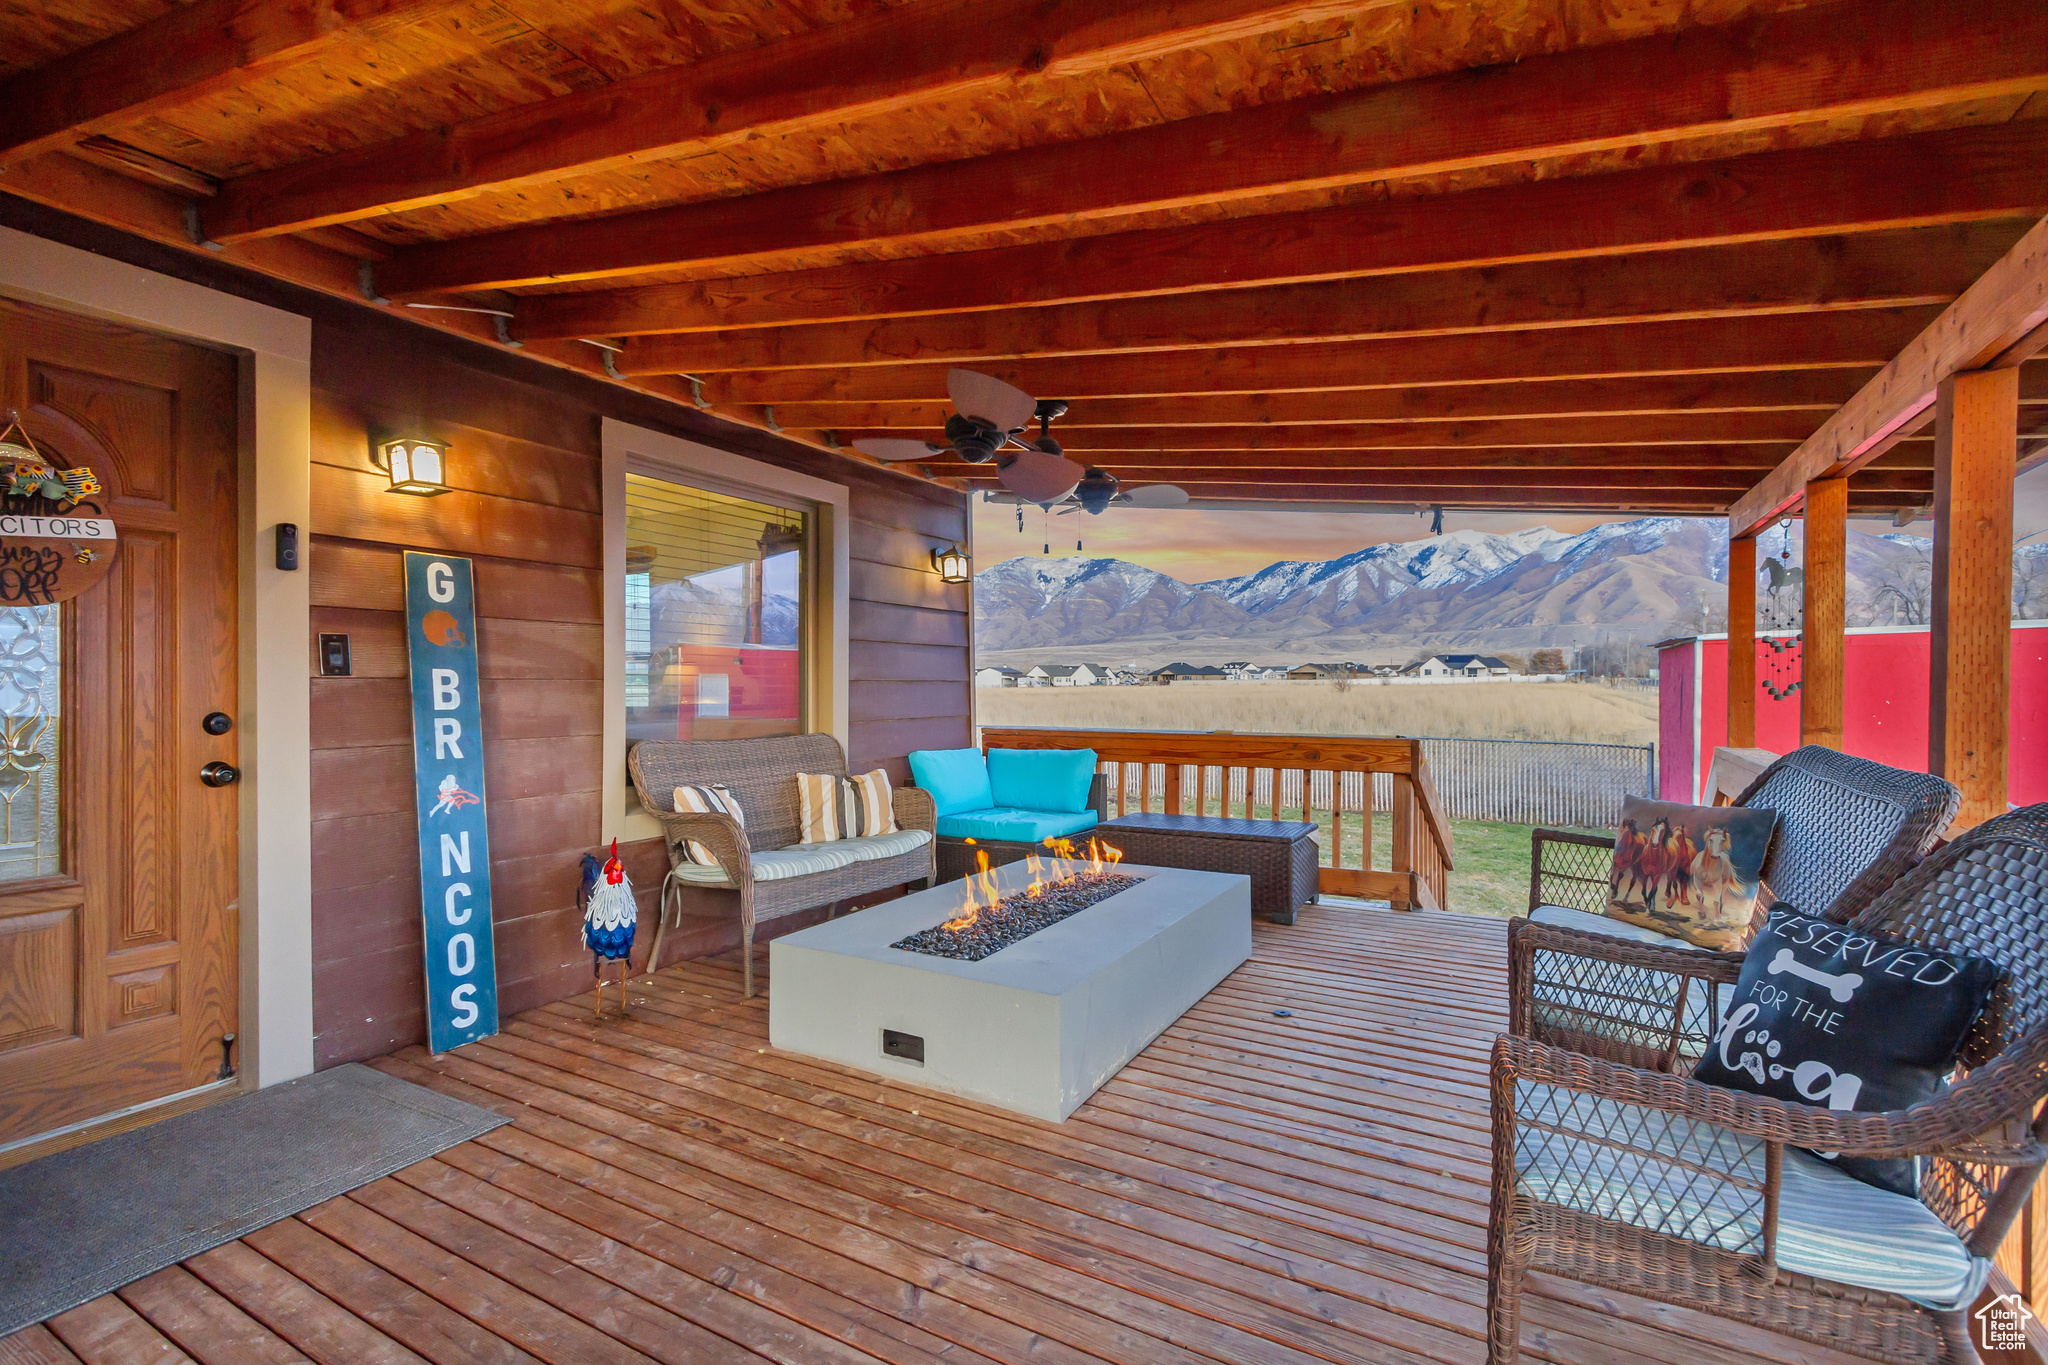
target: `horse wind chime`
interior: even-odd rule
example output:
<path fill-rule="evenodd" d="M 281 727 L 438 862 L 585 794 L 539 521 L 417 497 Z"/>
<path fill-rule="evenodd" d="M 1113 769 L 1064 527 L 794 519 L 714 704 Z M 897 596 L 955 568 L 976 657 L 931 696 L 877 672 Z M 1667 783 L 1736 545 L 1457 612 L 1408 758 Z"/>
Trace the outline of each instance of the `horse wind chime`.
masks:
<path fill-rule="evenodd" d="M 622 964 L 618 981 L 620 1015 L 625 1015 L 625 989 L 631 968 L 630 957 L 637 925 L 637 902 L 613 840 L 609 857 L 600 865 L 596 855 L 586 854 L 583 859 L 583 879 L 578 900 L 584 911 L 584 941 L 593 954 L 593 973 L 596 978 L 595 1013 L 602 1019 L 603 963 L 610 960 Z"/>
<path fill-rule="evenodd" d="M 1763 610 L 1758 642 L 1766 654 L 1761 661 L 1761 686 L 1775 700 L 1783 701 L 1802 689 L 1803 634 L 1779 634 L 1803 625 L 1804 567 L 1792 567 L 1791 518 L 1786 518 L 1779 524 L 1785 543 L 1777 556 L 1765 555 L 1761 570 L 1767 577 L 1766 591 L 1759 600 Z"/>

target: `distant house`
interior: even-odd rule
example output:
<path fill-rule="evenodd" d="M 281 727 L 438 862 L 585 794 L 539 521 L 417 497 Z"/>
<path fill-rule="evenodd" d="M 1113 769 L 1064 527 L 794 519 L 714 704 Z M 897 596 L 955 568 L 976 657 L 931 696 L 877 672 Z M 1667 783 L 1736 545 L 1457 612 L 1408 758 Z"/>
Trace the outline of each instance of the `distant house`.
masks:
<path fill-rule="evenodd" d="M 1416 677 L 1503 677 L 1512 675 L 1512 669 L 1502 660 L 1494 656 L 1470 654 L 1444 654 L 1432 656 L 1403 670 L 1401 675 Z"/>
<path fill-rule="evenodd" d="M 989 666 L 978 669 L 975 674 L 975 686 L 980 687 L 1016 687 L 1023 675 L 1021 671 L 1013 668 Z"/>
<path fill-rule="evenodd" d="M 1176 662 L 1144 674 L 1146 680 L 1156 684 L 1168 684 L 1178 681 L 1224 681 L 1229 676 L 1224 669 L 1216 666 L 1197 666 L 1181 662 Z"/>
<path fill-rule="evenodd" d="M 1349 679 L 1370 672 L 1365 666 L 1347 662 L 1303 663 L 1287 670 L 1285 676 L 1289 681 L 1332 681 Z"/>
<path fill-rule="evenodd" d="M 1100 665 L 1084 664 L 1074 665 L 1036 665 L 1024 676 L 1036 679 L 1039 685 L 1048 685 L 1056 687 L 1089 686 L 1104 684 L 1108 679 L 1110 671 Z"/>

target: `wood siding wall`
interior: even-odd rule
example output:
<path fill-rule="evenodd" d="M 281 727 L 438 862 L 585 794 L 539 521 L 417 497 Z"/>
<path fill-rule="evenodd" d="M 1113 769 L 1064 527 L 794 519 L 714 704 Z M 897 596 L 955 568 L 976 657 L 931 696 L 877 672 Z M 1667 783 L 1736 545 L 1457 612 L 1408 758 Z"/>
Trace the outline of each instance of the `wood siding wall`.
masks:
<path fill-rule="evenodd" d="M 604 415 L 845 484 L 851 489 L 850 761 L 857 771 L 882 766 L 903 782 L 910 748 L 969 744 L 971 692 L 967 591 L 929 573 L 929 548 L 970 534 L 964 496 L 490 348 L 431 333 L 373 307 L 351 305 L 0 194 L 1 224 L 314 319 L 314 511 L 306 560 L 315 603 L 306 646 L 312 699 L 314 1007 L 318 1066 L 378 1055 L 424 1040 L 421 940 L 400 610 L 399 554 L 406 547 L 444 549 L 476 558 L 501 1001 L 506 1015 L 588 988 L 590 965 L 572 908 L 580 856 L 599 840 L 601 693 L 598 465 Z M 456 442 L 451 494 L 425 502 L 384 494 L 367 458 L 371 426 L 412 419 Z M 733 893 L 695 892 L 684 929 L 663 946 L 670 960 L 738 944 Z M 626 849 L 642 902 L 642 943 L 652 943 L 653 909 L 666 862 L 654 841 Z M 326 629 L 351 635 L 354 677 L 319 679 L 313 638 Z M 764 926 L 764 937 L 805 923 L 794 916 Z"/>
<path fill-rule="evenodd" d="M 763 438 L 714 439 L 649 406 L 476 368 L 457 346 L 411 327 L 316 318 L 312 535 L 308 555 L 314 609 L 307 640 L 313 711 L 315 1028 L 318 1065 L 375 1056 L 423 1039 L 419 901 L 399 555 L 406 548 L 445 550 L 475 558 L 501 1009 L 510 1014 L 587 987 L 590 969 L 573 903 L 581 855 L 599 844 L 601 807 L 602 645 L 600 418 L 608 413 L 848 484 L 851 490 L 850 761 L 856 772 L 880 766 L 905 781 L 910 748 L 968 744 L 970 688 L 966 591 L 931 574 L 926 557 L 935 541 L 966 539 L 966 508 L 960 496 Z M 453 443 L 449 480 L 457 491 L 429 500 L 390 496 L 368 457 L 374 431 L 420 430 Z M 737 942 L 736 895 L 698 890 L 665 957 L 720 950 Z M 642 945 L 649 943 L 665 860 L 657 840 L 624 849 L 643 904 Z M 319 678 L 313 637 L 328 630 L 350 634 L 354 677 Z"/>

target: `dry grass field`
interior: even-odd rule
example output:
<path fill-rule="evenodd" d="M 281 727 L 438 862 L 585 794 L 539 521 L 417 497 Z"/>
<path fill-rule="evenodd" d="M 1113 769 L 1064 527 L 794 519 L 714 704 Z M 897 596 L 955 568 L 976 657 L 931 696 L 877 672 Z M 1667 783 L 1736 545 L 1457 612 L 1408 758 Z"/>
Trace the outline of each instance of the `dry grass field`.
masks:
<path fill-rule="evenodd" d="M 1003 726 L 1506 738 L 1645 744 L 1657 739 L 1657 695 L 1653 690 L 1588 683 L 1395 685 L 1279 682 L 1182 684 L 1173 686 L 998 689 L 976 689 L 977 723 L 987 726 Z"/>

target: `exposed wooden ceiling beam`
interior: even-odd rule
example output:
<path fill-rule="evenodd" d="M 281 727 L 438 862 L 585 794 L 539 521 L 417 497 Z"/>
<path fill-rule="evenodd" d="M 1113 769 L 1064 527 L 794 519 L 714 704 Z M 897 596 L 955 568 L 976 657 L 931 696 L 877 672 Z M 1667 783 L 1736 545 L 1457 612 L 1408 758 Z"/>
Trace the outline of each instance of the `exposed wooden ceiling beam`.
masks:
<path fill-rule="evenodd" d="M 301 60 L 337 40 L 361 41 L 450 5 L 451 0 L 193 0 L 139 26 L 8 80 L 0 89 L 0 161 L 14 162 L 71 144 L 96 125 L 135 120 L 160 109 L 216 91 Z"/>
<path fill-rule="evenodd" d="M 1760 412 L 1483 419 L 1437 422 L 1393 422 L 1255 427 L 1113 428 L 1062 427 L 1056 437 L 1070 454 L 1124 450 L 1361 450 L 1495 446 L 1529 446 L 1796 443 L 1805 438 L 1821 418 L 1816 412 Z M 838 429 L 843 440 L 897 434 L 884 431 Z"/>
<path fill-rule="evenodd" d="M 1351 14 L 1389 0 L 918 0 L 802 34 L 684 66 L 661 68 L 593 89 L 530 103 L 398 139 L 230 180 L 204 214 L 208 234 L 224 242 L 406 210 L 652 159 L 702 154 L 755 137 L 790 133 L 1045 75 L 1075 75 L 1210 42 L 1242 39 L 1315 20 Z"/>
<path fill-rule="evenodd" d="M 1880 140 L 1362 205 L 915 258 L 676 284 L 521 298 L 512 331 L 522 338 L 607 336 L 827 322 L 1104 299 L 1548 259 L 2034 215 L 2048 209 L 2048 119 Z"/>
<path fill-rule="evenodd" d="M 2018 364 L 2028 356 L 2027 345 L 2036 335 L 2048 340 L 2048 219 L 2042 220 L 1984 273 L 1800 447 L 1730 509 L 1731 533 L 1744 535 L 1802 497 L 1807 482 L 1857 470 L 1928 416 L 1941 380 L 1951 375 L 1995 364 Z"/>
<path fill-rule="evenodd" d="M 1259 479 L 1280 487 L 1309 487 L 1332 484 L 1352 486 L 1381 482 L 1402 486 L 1427 485 L 1445 489 L 1518 488 L 1599 488 L 1625 490 L 1643 487 L 1647 482 L 1642 471 L 1583 470 L 1550 466 L 1515 471 L 1510 479 L 1500 472 L 1482 469 L 1390 470 L 1362 467 L 1325 471 L 1269 470 L 1239 466 L 1187 466 L 1177 469 L 1130 470 L 1112 461 L 1100 466 L 1133 483 L 1170 482 L 1194 493 L 1207 485 Z M 1748 486 L 1741 470 L 1691 470 L 1675 468 L 1660 474 L 1654 482 L 1658 490 L 1711 491 L 1730 497 Z M 980 470 L 964 475 L 954 468 L 934 469 L 942 477 L 962 479 L 974 487 L 1000 487 L 999 482 Z M 1931 487 L 1931 476 L 1908 473 L 1902 476 L 1916 487 Z"/>
<path fill-rule="evenodd" d="M 1711 445 L 1431 448 L 1359 450 L 1137 450 L 1075 454 L 1076 461 L 1117 471 L 1143 471 L 1156 481 L 1182 469 L 1236 469 L 1242 473 L 1302 471 L 1401 471 L 1480 470 L 1510 477 L 1525 469 L 1611 470 L 1632 475 L 1679 465 L 1749 473 L 1751 480 L 1789 452 L 1790 442 L 1777 445 Z M 925 466 L 947 478 L 995 478 L 988 465 L 972 465 L 941 453 Z M 1931 457 L 1912 467 L 1933 469 Z"/>
<path fill-rule="evenodd" d="M 1862 368 L 1758 373 L 1346 390 L 1330 392 L 1083 399 L 1057 428 L 1158 428 L 1263 426 L 1380 421 L 1443 421 L 1489 417 L 1773 411 L 1830 412 L 1860 387 L 1870 372 Z M 954 409 L 947 402 L 899 402 L 895 403 L 777 405 L 777 420 L 792 427 L 938 432 Z"/>
<path fill-rule="evenodd" d="M 1864 307 L 1898 307 L 1952 300 L 2025 230 L 2011 219 L 1993 222 L 1500 267 L 1129 299 L 1041 308 L 634 338 L 616 361 L 624 374 L 689 373 L 1037 357 L 1321 341 Z"/>
<path fill-rule="evenodd" d="M 357 258 L 302 237 L 267 238 L 213 251 L 192 240 L 184 211 L 188 201 L 161 186 L 130 178 L 61 152 L 43 154 L 24 163 L 0 165 L 0 193 L 98 223 L 193 258 L 220 261 L 363 307 Z M 675 379 L 625 380 L 604 371 L 599 350 L 573 341 L 529 344 L 520 354 L 540 364 L 674 405 L 683 430 L 694 425 L 696 408 L 689 386 Z M 759 443 L 785 438 L 811 449 L 826 449 L 823 433 L 794 431 L 769 433 L 759 412 L 731 409 L 708 416 L 725 435 L 711 439 Z M 400 311 L 414 325 L 488 346 L 496 344 L 491 319 L 472 312 Z M 65 237 L 68 228 L 44 228 L 33 222 L 22 225 L 45 236 Z M 855 461 L 849 453 L 830 457 Z"/>
<path fill-rule="evenodd" d="M 1466 385 L 1478 382 L 1705 374 L 1843 367 L 1873 370 L 1884 364 L 1941 310 L 1927 307 L 1755 316 L 1282 346 L 1240 346 L 1193 352 L 1141 352 L 1073 358 L 977 363 L 973 367 L 1038 395 L 1073 399 L 1163 395 L 1338 391 L 1413 385 Z M 713 374 L 700 383 L 706 401 L 716 406 L 907 401 L 945 402 L 947 363 Z"/>
<path fill-rule="evenodd" d="M 1691 470 L 1678 466 L 1658 473 L 1654 480 L 1644 478 L 1640 472 L 1588 470 L 1551 467 L 1515 471 L 1511 478 L 1489 470 L 1385 471 L 1369 468 L 1325 472 L 1256 470 L 1239 467 L 1187 467 L 1177 470 L 1126 471 L 1113 463 L 1104 467 L 1135 485 L 1167 481 L 1198 497 L 1215 484 L 1236 485 L 1253 478 L 1277 489 L 1299 489 L 1330 485 L 1360 487 L 1383 483 L 1405 489 L 1428 487 L 1467 494 L 1474 490 L 1511 490 L 1518 493 L 1544 489 L 1604 489 L 1622 493 L 1654 487 L 1658 495 L 1712 493 L 1725 503 L 1748 486 L 1740 470 Z M 1932 494 L 1932 471 L 1886 471 L 1859 475 L 1855 487 L 1862 492 L 1910 495 Z M 978 470 L 974 475 L 946 474 L 976 488 L 1000 488 L 999 483 Z"/>
<path fill-rule="evenodd" d="M 1599 488 L 1525 488 L 1514 486 L 1460 488 L 1431 483 L 1399 484 L 1345 483 L 1312 484 L 1250 481 L 1206 484 L 1189 490 L 1197 507 L 1204 501 L 1273 501 L 1303 504 L 1303 510 L 1352 503 L 1382 505 L 1392 504 L 1543 511 L 1572 510 L 1630 512 L 1663 512 L 1694 516 L 1718 515 L 1728 509 L 1729 493 L 1712 490 L 1670 490 L 1648 486 L 1623 489 Z M 1893 511 L 1925 499 L 1921 494 L 1880 491 L 1859 492 L 1851 488 L 1850 511 L 1858 515 Z M 1069 527 L 1082 536 L 1096 520 L 1075 515 L 1058 524 L 1063 534 Z"/>
<path fill-rule="evenodd" d="M 1185 469 L 1235 469 L 1247 475 L 1296 471 L 1386 471 L 1484 470 L 1509 479 L 1524 470 L 1561 469 L 1618 471 L 1636 475 L 1682 466 L 1742 472 L 1754 480 L 1790 451 L 1783 445 L 1710 445 L 1432 448 L 1318 451 L 1279 450 L 1123 451 L 1076 454 L 1077 461 L 1163 480 Z M 1897 472 L 1931 473 L 1934 466 L 1931 444 L 1903 446 L 1854 476 L 1857 480 Z M 992 477 L 987 470 L 940 454 L 924 467 L 946 478 Z"/>
<path fill-rule="evenodd" d="M 539 225 L 413 248 L 379 273 L 385 290 L 474 287 L 496 281 L 597 277 L 693 262 L 754 269 L 817 247 L 913 242 L 931 250 L 987 230 L 1108 219 L 1160 208 L 1328 188 L 1947 103 L 2048 85 L 2048 11 L 1963 0 L 1872 0 L 1851 7 L 1828 5 L 1351 92 L 1278 103 L 1002 155 L 633 214 Z M 318 219 L 311 162 L 302 195 L 279 183 L 227 186 L 206 219 L 213 236 Z"/>
<path fill-rule="evenodd" d="M 100 135 L 85 136 L 64 150 L 66 154 L 102 165 L 156 184 L 188 197 L 210 197 L 218 191 L 218 180 L 170 160 Z"/>

